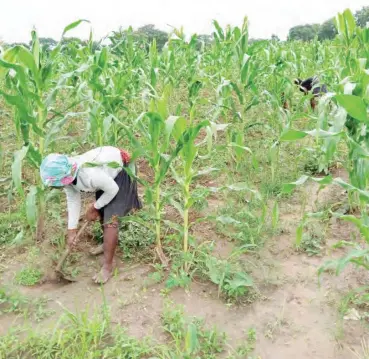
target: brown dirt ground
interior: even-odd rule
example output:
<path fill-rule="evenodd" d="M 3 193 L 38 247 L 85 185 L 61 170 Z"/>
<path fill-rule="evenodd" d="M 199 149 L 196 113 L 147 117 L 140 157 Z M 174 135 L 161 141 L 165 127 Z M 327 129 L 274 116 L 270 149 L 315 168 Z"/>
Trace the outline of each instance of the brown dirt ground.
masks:
<path fill-rule="evenodd" d="M 344 250 L 330 251 L 331 245 L 339 240 L 349 240 L 354 228 L 346 223 L 333 220 L 329 227 L 326 250 L 322 257 L 312 257 L 296 252 L 293 246 L 295 229 L 301 217 L 301 191 L 281 205 L 281 234 L 269 239 L 261 253 L 256 257 L 246 257 L 254 266 L 253 274 L 260 293 L 257 300 L 248 305 L 228 305 L 217 297 L 217 288 L 210 284 L 193 283 L 189 291 L 177 288 L 169 296 L 176 303 L 183 304 L 186 314 L 204 318 L 208 326 L 214 325 L 226 332 L 231 346 L 235 347 L 243 341 L 248 328 L 256 328 L 257 337 L 256 354 L 263 359 L 348 359 L 355 358 L 349 348 L 360 351 L 360 342 L 367 334 L 366 327 L 358 321 L 342 321 L 338 314 L 338 307 L 343 295 L 350 290 L 368 282 L 368 274 L 350 267 L 340 277 L 324 273 L 319 286 L 317 275 L 318 268 L 325 260 L 342 255 Z M 160 292 L 164 285 L 158 284 L 145 288 L 144 284 L 152 267 L 146 264 L 125 264 L 117 257 L 118 270 L 114 278 L 102 289 L 92 284 L 91 276 L 99 267 L 100 260 L 87 255 L 89 245 L 88 238 L 82 247 L 81 257 L 77 261 L 82 270 L 76 283 L 66 285 L 46 284 L 29 288 L 15 286 L 13 279 L 15 274 L 23 264 L 28 253 L 6 252 L 2 254 L 1 263 L 4 270 L 1 282 L 16 288 L 29 297 L 47 296 L 49 309 L 55 310 L 55 314 L 38 325 L 41 330 L 53 326 L 65 308 L 77 312 L 87 309 L 91 311 L 102 306 L 104 297 L 110 306 L 114 323 L 125 326 L 131 334 L 139 338 L 148 335 L 164 340 L 163 334 L 158 330 L 164 299 Z M 333 203 L 343 199 L 342 189 L 333 187 L 325 189 L 317 195 L 318 186 L 311 184 L 306 187 L 308 201 L 307 208 L 316 208 L 325 203 Z M 216 241 L 216 251 L 220 257 L 226 258 L 232 251 L 234 245 L 216 233 L 213 224 L 202 223 L 195 226 L 195 234 L 200 238 Z M 12 315 L 1 315 L 0 320 L 0 336 L 16 324 L 24 324 L 23 319 Z M 214 211 L 223 204 L 213 198 L 206 212 Z M 45 258 L 45 265 L 52 265 Z M 345 176 L 341 172 L 334 176 Z M 38 324 L 33 323 L 34 330 Z"/>

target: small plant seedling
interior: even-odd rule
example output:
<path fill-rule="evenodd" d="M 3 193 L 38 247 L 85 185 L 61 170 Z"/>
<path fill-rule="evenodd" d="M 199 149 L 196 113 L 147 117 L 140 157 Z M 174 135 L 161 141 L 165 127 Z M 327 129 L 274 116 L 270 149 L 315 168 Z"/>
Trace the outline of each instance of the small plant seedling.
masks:
<path fill-rule="evenodd" d="M 39 283 L 43 275 L 41 271 L 39 269 L 30 267 L 26 267 L 19 271 L 16 275 L 15 280 L 17 284 L 25 286 L 33 286 Z"/>

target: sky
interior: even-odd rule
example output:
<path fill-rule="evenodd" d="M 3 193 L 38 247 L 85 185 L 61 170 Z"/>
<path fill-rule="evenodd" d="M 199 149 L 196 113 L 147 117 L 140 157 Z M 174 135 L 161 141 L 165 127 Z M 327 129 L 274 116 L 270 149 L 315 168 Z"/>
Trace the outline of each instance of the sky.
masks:
<path fill-rule="evenodd" d="M 88 38 L 91 25 L 94 32 L 94 38 L 99 39 L 105 36 L 111 31 L 121 27 L 125 28 L 131 25 L 135 28 L 148 24 L 155 24 L 158 28 L 168 31 L 173 27 L 183 26 L 187 34 L 212 33 L 212 20 L 216 19 L 223 26 L 227 24 L 235 25 L 241 25 L 244 16 L 248 16 L 250 24 L 250 36 L 254 38 L 268 38 L 273 34 L 278 35 L 281 39 L 285 39 L 290 28 L 294 26 L 309 23 L 321 23 L 347 8 L 354 11 L 368 5 L 368 0 L 232 0 L 184 0 L 180 1 L 172 0 L 69 0 L 0 0 L 1 5 L 0 18 L 0 40 L 7 42 L 28 42 L 30 38 L 30 32 L 35 26 L 40 37 L 52 37 L 58 41 L 65 26 L 78 19 L 86 19 L 90 20 L 90 25 L 85 24 L 67 35 Z"/>

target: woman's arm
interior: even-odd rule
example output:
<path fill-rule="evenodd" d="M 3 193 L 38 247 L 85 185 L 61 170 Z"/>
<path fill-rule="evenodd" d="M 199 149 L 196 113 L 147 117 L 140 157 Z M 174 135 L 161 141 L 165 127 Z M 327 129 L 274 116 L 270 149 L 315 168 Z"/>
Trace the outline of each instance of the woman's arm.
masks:
<path fill-rule="evenodd" d="M 67 186 L 64 188 L 67 198 L 68 220 L 68 230 L 72 230 L 77 229 L 80 216 L 81 208 L 81 196 L 80 192 L 76 190 L 71 186 Z"/>
<path fill-rule="evenodd" d="M 115 181 L 102 170 L 98 169 L 95 169 L 94 175 L 91 179 L 91 186 L 100 190 L 104 192 L 99 199 L 98 199 L 94 205 L 95 209 L 99 210 L 104 207 L 113 200 L 113 198 L 118 194 L 119 188 Z"/>

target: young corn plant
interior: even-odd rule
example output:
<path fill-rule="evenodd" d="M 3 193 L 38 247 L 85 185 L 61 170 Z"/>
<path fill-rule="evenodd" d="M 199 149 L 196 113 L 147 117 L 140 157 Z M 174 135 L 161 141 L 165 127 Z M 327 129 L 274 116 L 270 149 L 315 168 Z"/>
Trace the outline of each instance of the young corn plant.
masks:
<path fill-rule="evenodd" d="M 58 132 L 72 114 L 66 108 L 55 112 L 56 100 L 58 93 L 67 88 L 66 83 L 77 71 L 82 72 L 83 68 L 63 75 L 59 73 L 59 57 L 62 46 L 61 42 L 50 52 L 45 51 L 40 44 L 36 31 L 32 31 L 32 40 L 30 49 L 17 45 L 8 49 L 0 59 L 0 76 L 5 76 L 8 90 L 0 90 L 0 94 L 8 104 L 14 107 L 15 111 L 13 121 L 18 137 L 23 143 L 22 149 L 15 152 L 12 167 L 13 184 L 26 205 L 28 222 L 32 230 L 36 227 L 36 239 L 41 241 L 44 231 L 45 203 L 46 199 L 44 189 L 38 174 L 38 170 L 43 156 L 46 152 L 48 147 L 55 139 Z M 26 199 L 22 178 L 22 163 L 26 158 L 33 169 L 32 176 L 29 180 L 36 185 L 31 186 Z M 63 31 L 62 38 L 70 30 L 78 26 L 84 20 L 79 20 L 67 26 Z"/>
<path fill-rule="evenodd" d="M 195 202 L 195 198 L 191 194 L 191 185 L 195 178 L 215 170 L 213 167 L 202 171 L 196 171 L 194 168 L 194 163 L 198 153 L 198 147 L 195 141 L 201 129 L 202 129 L 210 125 L 210 121 L 203 121 L 196 125 L 187 122 L 185 118 L 180 117 L 177 121 L 174 127 L 173 135 L 177 143 L 181 143 L 182 147 L 179 152 L 180 162 L 181 162 L 179 171 L 172 166 L 172 171 L 175 179 L 182 189 L 182 206 L 176 206 L 180 211 L 183 218 L 183 250 L 185 257 L 189 248 L 189 230 L 190 226 L 189 219 L 189 211 Z"/>
<path fill-rule="evenodd" d="M 131 141 L 135 149 L 133 154 L 133 158 L 141 157 L 145 160 L 153 171 L 154 177 L 151 181 L 138 178 L 140 182 L 145 188 L 145 200 L 147 205 L 150 206 L 154 214 L 154 228 L 148 227 L 155 231 L 156 239 L 156 253 L 164 266 L 168 266 L 168 260 L 163 251 L 161 238 L 162 236 L 162 215 L 163 207 L 167 200 L 166 195 L 162 189 L 162 185 L 165 180 L 171 164 L 183 147 L 183 142 L 179 140 L 176 144 L 171 143 L 171 136 L 174 128 L 180 117 L 170 116 L 165 120 L 159 112 L 146 112 L 140 116 L 136 122 L 137 127 L 140 131 L 140 140 L 136 139 L 133 133 L 127 126 L 122 124 Z M 155 107 L 153 100 L 151 107 Z M 148 226 L 147 222 L 141 224 Z"/>
<path fill-rule="evenodd" d="M 348 58 L 341 68 L 341 76 L 345 78 L 336 94 L 330 95 L 319 104 L 319 115 L 316 129 L 312 131 L 300 131 L 289 129 L 282 134 L 281 140 L 297 140 L 309 136 L 314 136 L 321 149 L 320 168 L 328 169 L 329 164 L 336 154 L 339 142 L 343 141 L 348 150 L 346 165 L 349 176 L 349 183 L 338 178 L 334 179 L 330 176 L 321 179 L 313 178 L 313 180 L 324 186 L 334 183 L 343 187 L 358 204 L 361 214 L 360 218 L 350 215 L 334 214 L 335 216 L 355 224 L 365 241 L 369 243 L 368 219 L 367 212 L 369 200 L 368 185 L 369 187 L 368 177 L 369 173 L 368 132 L 366 125 L 369 121 L 368 110 L 367 89 L 369 82 L 369 75 L 367 74 L 368 58 L 362 59 L 356 58 L 355 43 L 357 29 L 351 12 L 347 10 L 337 18 L 337 27 L 339 35 L 337 40 L 346 51 Z M 335 267 L 338 275 L 350 262 L 368 269 L 368 249 L 351 243 L 343 243 L 355 247 L 347 256 L 336 261 L 330 261 L 322 267 L 321 272 L 325 269 Z M 304 176 L 294 183 L 286 186 L 288 190 L 306 182 L 309 176 Z M 303 222 L 297 230 L 297 241 L 301 241 Z M 365 43 L 369 40 L 364 37 L 360 39 Z M 325 110 L 329 106 L 329 111 Z"/>

